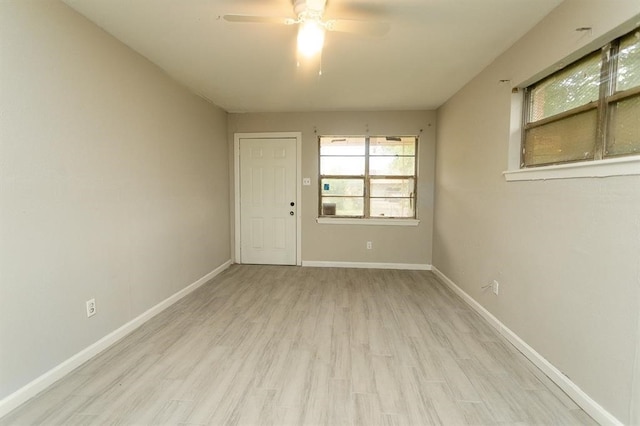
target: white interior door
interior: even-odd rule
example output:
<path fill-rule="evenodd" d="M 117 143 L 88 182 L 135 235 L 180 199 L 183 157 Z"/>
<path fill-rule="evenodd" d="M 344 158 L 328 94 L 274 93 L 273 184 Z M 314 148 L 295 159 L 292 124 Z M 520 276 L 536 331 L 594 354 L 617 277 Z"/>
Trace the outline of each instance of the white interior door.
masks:
<path fill-rule="evenodd" d="M 296 138 L 241 138 L 239 142 L 240 218 L 240 246 L 241 263 L 296 265 L 297 213 Z"/>

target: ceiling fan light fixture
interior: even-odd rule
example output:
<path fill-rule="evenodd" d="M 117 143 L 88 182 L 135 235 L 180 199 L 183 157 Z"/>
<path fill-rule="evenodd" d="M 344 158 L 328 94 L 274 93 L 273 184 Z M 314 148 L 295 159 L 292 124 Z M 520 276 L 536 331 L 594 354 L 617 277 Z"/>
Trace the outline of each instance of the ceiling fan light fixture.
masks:
<path fill-rule="evenodd" d="M 319 20 L 308 19 L 301 22 L 298 31 L 297 43 L 298 51 L 304 56 L 309 58 L 315 55 L 321 51 L 323 47 L 325 34 L 325 28 Z"/>

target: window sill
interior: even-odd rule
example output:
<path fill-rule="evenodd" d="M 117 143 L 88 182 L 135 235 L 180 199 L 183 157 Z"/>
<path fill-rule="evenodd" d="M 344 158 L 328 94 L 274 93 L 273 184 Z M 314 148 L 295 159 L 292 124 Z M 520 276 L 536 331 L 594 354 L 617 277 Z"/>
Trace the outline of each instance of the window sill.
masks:
<path fill-rule="evenodd" d="M 330 218 L 322 217 L 316 219 L 318 224 L 343 225 L 365 225 L 388 226 L 418 226 L 421 220 L 415 219 L 370 219 L 348 218 Z"/>
<path fill-rule="evenodd" d="M 560 179 L 604 177 L 634 175 L 640 175 L 640 156 L 625 157 L 576 163 L 538 167 L 532 168 L 513 170 L 503 172 L 506 181 L 522 181 L 539 180 Z"/>

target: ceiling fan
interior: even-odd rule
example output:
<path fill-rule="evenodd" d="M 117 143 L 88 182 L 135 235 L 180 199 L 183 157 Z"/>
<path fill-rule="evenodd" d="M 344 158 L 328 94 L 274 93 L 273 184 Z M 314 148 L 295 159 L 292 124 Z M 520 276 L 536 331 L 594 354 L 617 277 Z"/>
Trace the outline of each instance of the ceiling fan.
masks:
<path fill-rule="evenodd" d="M 265 23 L 289 25 L 299 25 L 297 42 L 299 52 L 306 57 L 311 57 L 320 52 L 323 48 L 325 31 L 343 32 L 371 36 L 384 36 L 389 30 L 391 26 L 387 22 L 344 19 L 337 19 L 323 20 L 327 0 L 293 0 L 293 11 L 296 17 L 282 17 L 260 16 L 229 14 L 222 17 L 227 21 L 245 23 Z"/>

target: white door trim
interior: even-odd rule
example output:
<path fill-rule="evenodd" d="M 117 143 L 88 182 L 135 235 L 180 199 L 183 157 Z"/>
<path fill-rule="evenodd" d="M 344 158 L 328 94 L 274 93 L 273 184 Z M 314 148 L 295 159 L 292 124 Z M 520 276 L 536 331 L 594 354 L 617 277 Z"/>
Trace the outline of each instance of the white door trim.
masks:
<path fill-rule="evenodd" d="M 240 249 L 241 249 L 240 236 L 240 144 L 240 140 L 249 138 L 260 139 L 296 138 L 296 199 L 297 206 L 296 223 L 296 265 L 302 266 L 301 243 L 301 222 L 302 206 L 301 183 L 301 141 L 302 139 L 301 132 L 267 132 L 265 133 L 234 133 L 234 205 L 235 209 L 234 226 L 234 237 L 235 245 L 234 262 L 239 263 L 241 258 Z"/>

